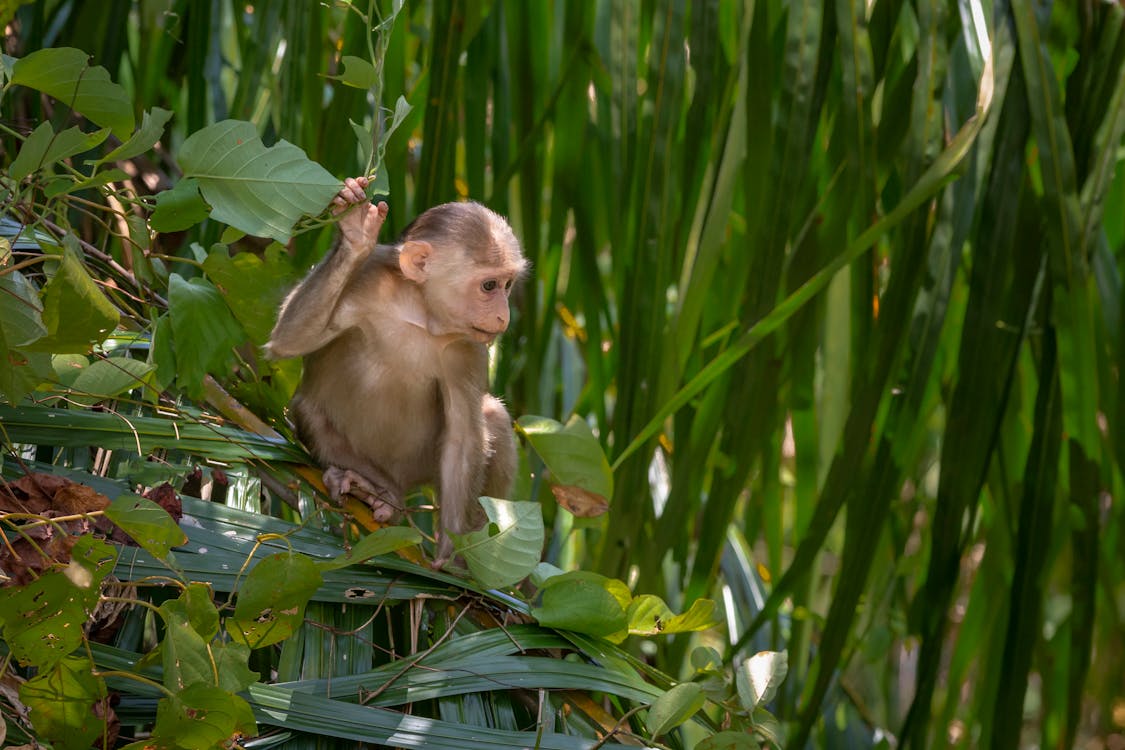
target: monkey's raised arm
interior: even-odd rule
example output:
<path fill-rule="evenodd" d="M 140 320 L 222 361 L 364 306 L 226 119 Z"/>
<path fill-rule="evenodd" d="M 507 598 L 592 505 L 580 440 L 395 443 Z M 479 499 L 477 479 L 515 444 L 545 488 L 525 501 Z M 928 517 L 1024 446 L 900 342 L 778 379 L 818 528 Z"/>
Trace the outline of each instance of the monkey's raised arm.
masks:
<path fill-rule="evenodd" d="M 340 334 L 347 326 L 337 319 L 347 283 L 374 247 L 388 210 L 385 202 L 375 206 L 368 203 L 363 190 L 367 182 L 366 178 L 348 179 L 334 202 L 340 211 L 356 204 L 340 221 L 338 238 L 329 256 L 291 292 L 282 305 L 277 323 L 265 348 L 270 356 L 280 358 L 304 355 L 319 349 Z"/>

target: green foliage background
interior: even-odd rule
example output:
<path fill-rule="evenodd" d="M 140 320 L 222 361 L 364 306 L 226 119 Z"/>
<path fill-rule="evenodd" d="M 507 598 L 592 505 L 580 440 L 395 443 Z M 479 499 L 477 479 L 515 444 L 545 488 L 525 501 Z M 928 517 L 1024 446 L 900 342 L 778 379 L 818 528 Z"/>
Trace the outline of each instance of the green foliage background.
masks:
<path fill-rule="evenodd" d="M 72 261 L 89 268 L 122 321 L 115 343 L 152 339 L 144 370 L 120 386 L 74 387 L 58 354 L 89 351 L 90 332 L 64 338 L 73 318 L 50 324 L 50 285 L 87 283 L 52 267 L 42 306 L 49 336 L 3 366 L 5 394 L 43 401 L 48 380 L 80 400 L 132 392 L 140 402 L 187 395 L 252 432 L 288 434 L 282 410 L 299 376 L 294 363 L 268 363 L 259 354 L 281 294 L 326 248 L 330 231 L 305 231 L 284 248 L 232 234 L 216 221 L 158 233 L 132 205 L 178 183 L 186 137 L 228 117 L 252 122 L 267 145 L 285 138 L 338 178 L 363 171 L 373 144 L 355 139 L 400 97 L 413 106 L 386 143 L 381 175 L 391 203 L 388 237 L 431 204 L 470 196 L 509 216 L 534 267 L 495 363 L 495 386 L 516 414 L 581 415 L 599 439 L 614 470 L 608 521 L 580 521 L 557 509 L 536 480 L 519 499 L 541 499 L 550 530 L 547 560 L 619 578 L 683 611 L 699 596 L 722 601 L 726 630 L 707 641 L 728 664 L 765 647 L 789 652 L 789 674 L 773 702 L 790 746 L 873 743 L 878 729 L 907 746 L 1095 746 L 1125 732 L 1125 558 L 1123 554 L 1125 302 L 1121 289 L 1125 252 L 1125 5 L 1103 2 L 833 0 L 617 0 L 601 2 L 408 1 L 390 32 L 373 89 L 335 82 L 344 55 L 377 61 L 359 13 L 300 0 L 229 3 L 222 0 L 60 0 L 19 6 L 4 51 L 20 58 L 39 48 L 75 46 L 91 54 L 143 113 L 174 112 L 158 148 L 117 164 L 112 202 L 97 188 L 51 196 L 51 168 L 14 187 L 11 169 L 24 137 L 45 120 L 61 131 L 80 122 L 60 103 L 14 87 L 3 98 L 6 212 Z M 691 639 L 679 635 L 646 644 L 644 658 L 675 677 L 692 676 Z M 4 411 L 7 443 L 66 446 L 32 416 Z M 271 460 L 300 459 L 298 447 L 268 442 Z M 20 293 L 6 286 L 5 335 Z M 252 496 L 263 480 L 248 468 Z"/>

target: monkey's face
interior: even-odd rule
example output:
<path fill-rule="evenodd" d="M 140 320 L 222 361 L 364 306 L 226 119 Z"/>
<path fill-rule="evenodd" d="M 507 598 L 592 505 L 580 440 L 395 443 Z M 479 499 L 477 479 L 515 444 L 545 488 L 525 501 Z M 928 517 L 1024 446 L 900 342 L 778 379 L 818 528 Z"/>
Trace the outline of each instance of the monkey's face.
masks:
<path fill-rule="evenodd" d="M 510 320 L 509 297 L 517 277 L 516 270 L 503 267 L 475 267 L 471 264 L 457 264 L 453 267 L 431 268 L 431 273 L 423 287 L 430 311 L 428 328 L 431 334 L 440 336 L 458 335 L 483 344 L 490 343 L 506 330 Z"/>

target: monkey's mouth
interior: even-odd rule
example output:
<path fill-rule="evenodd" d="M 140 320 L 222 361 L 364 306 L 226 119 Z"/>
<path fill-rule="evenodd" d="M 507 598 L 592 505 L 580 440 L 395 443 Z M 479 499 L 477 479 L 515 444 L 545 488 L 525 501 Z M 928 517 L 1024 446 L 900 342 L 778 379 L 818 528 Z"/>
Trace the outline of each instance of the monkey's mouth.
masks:
<path fill-rule="evenodd" d="M 485 329 L 473 326 L 472 329 L 484 343 L 489 343 L 498 337 L 503 331 L 489 331 Z"/>

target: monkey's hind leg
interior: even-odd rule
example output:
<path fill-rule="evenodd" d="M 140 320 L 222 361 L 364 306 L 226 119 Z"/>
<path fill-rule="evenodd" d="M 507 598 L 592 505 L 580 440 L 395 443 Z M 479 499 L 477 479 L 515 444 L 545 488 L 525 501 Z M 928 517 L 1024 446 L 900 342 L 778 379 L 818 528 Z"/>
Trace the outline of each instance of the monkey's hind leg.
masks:
<path fill-rule="evenodd" d="M 385 487 L 373 483 L 356 471 L 331 464 L 323 473 L 323 480 L 332 498 L 337 501 L 343 494 L 351 494 L 371 508 L 373 519 L 380 523 L 393 523 L 397 521 L 403 509 L 401 503 L 394 492 Z"/>

